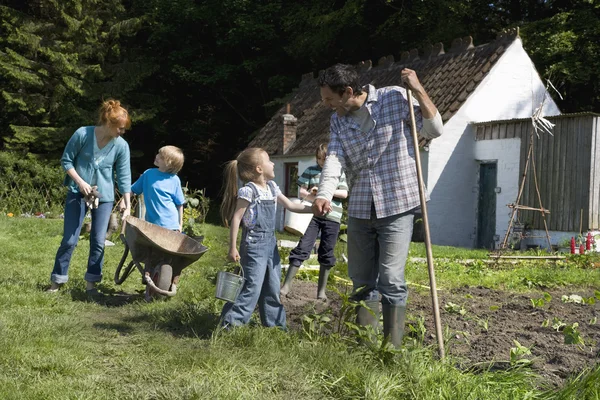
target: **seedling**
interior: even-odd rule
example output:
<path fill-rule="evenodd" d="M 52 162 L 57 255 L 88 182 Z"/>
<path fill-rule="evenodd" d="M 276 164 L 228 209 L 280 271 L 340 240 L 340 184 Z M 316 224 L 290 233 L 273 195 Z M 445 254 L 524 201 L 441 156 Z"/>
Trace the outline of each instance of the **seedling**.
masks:
<path fill-rule="evenodd" d="M 309 341 L 316 342 L 320 336 L 324 335 L 325 328 L 329 327 L 331 319 L 327 314 L 313 314 L 311 315 L 305 315 L 302 322 L 303 328 L 303 332 Z"/>
<path fill-rule="evenodd" d="M 415 337 L 416 341 L 421 344 L 425 342 L 424 341 L 426 333 L 426 328 L 424 323 L 424 319 L 423 317 L 419 315 L 419 316 L 415 318 L 415 324 L 409 323 L 409 325 L 410 335 Z"/>
<path fill-rule="evenodd" d="M 536 299 L 530 299 L 530 300 L 532 304 L 533 308 L 542 307 L 547 303 L 551 302 L 552 297 L 549 293 L 545 292 L 544 291 L 543 297 Z"/>
<path fill-rule="evenodd" d="M 452 314 L 453 313 L 459 314 L 464 316 L 467 312 L 465 308 L 462 306 L 451 302 L 447 302 L 444 308 L 446 310 L 445 311 Z"/>
<path fill-rule="evenodd" d="M 580 296 L 575 294 L 574 294 L 567 296 L 568 295 L 563 295 L 561 298 L 562 302 L 564 303 L 568 303 L 585 304 L 585 303 L 584 299 Z"/>
<path fill-rule="evenodd" d="M 584 341 L 580 334 L 578 330 L 578 323 L 576 322 L 571 325 L 566 325 L 563 330 L 564 342 L 566 344 L 575 344 L 581 347 L 584 347 Z"/>
<path fill-rule="evenodd" d="M 590 325 L 595 325 L 597 322 L 597 317 L 593 317 L 595 318 L 590 319 L 589 324 Z"/>
<path fill-rule="evenodd" d="M 513 340 L 515 347 L 510 348 L 510 363 L 513 367 L 522 366 L 529 366 L 533 361 L 524 357 L 531 354 L 531 348 L 521 345 L 517 340 Z"/>
<path fill-rule="evenodd" d="M 497 311 L 503 307 L 500 305 L 493 305 L 489 307 L 490 311 Z"/>
<path fill-rule="evenodd" d="M 541 326 L 544 327 L 548 327 L 550 326 L 558 332 L 559 331 L 566 325 L 565 323 L 561 321 L 556 317 L 554 317 L 552 321 L 552 322 L 548 319 L 544 320 Z"/>
<path fill-rule="evenodd" d="M 565 323 L 561 321 L 556 317 L 554 317 L 552 323 L 552 328 L 556 330 L 557 332 L 561 330 L 562 328 L 566 326 L 566 323 Z"/>
<path fill-rule="evenodd" d="M 483 330 L 487 332 L 489 327 L 489 318 L 484 319 L 482 318 L 477 318 L 477 323 Z"/>

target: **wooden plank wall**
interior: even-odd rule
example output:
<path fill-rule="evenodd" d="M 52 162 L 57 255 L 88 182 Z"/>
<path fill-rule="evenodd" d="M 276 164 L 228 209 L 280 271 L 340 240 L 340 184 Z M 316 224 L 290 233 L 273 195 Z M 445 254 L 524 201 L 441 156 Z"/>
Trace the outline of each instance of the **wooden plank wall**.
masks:
<path fill-rule="evenodd" d="M 525 180 L 525 184 L 519 204 L 539 208 L 541 199 L 542 206 L 551 212 L 545 217 L 549 230 L 564 231 L 576 231 L 600 228 L 600 117 L 592 115 L 572 115 L 574 116 L 547 118 L 554 124 L 553 135 L 541 132 L 539 138 L 533 133 L 534 149 Z M 489 140 L 511 138 L 521 138 L 519 185 L 521 184 L 533 127 L 530 120 L 503 121 L 476 125 L 476 140 Z M 534 229 L 544 229 L 541 213 L 530 211 L 520 211 L 520 221 L 531 223 Z M 539 198 L 535 188 L 534 167 L 536 172 L 539 194 Z"/>

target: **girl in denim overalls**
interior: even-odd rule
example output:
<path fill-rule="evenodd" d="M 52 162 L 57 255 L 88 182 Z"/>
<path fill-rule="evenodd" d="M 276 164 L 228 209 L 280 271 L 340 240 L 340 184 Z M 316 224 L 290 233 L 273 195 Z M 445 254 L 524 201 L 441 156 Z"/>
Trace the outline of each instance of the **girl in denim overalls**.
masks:
<path fill-rule="evenodd" d="M 280 300 L 281 265 L 275 235 L 275 220 L 277 203 L 282 204 L 286 209 L 296 212 L 312 213 L 311 207 L 293 203 L 281 193 L 274 180 L 274 165 L 265 151 L 259 148 L 247 148 L 237 158 L 226 165 L 224 179 L 225 183 L 224 198 L 221 207 L 221 215 L 225 224 L 230 226 L 230 235 L 228 259 L 240 263 L 243 269 L 245 280 L 242 290 L 234 303 L 229 302 L 224 305 L 221 316 L 221 322 L 224 327 L 237 326 L 247 324 L 257 304 L 262 324 L 268 327 L 277 326 L 285 329 L 286 321 L 285 311 Z M 240 223 L 242 223 L 242 235 L 239 253 L 237 249 L 237 239 Z M 237 184 L 238 178 L 246 184 L 238 190 Z"/>

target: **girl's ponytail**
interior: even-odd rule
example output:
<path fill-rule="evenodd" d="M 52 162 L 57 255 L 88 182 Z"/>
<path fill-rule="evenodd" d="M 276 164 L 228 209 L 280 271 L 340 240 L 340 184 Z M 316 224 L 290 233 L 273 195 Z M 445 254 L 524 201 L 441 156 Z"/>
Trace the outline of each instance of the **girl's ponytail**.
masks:
<path fill-rule="evenodd" d="M 225 166 L 224 173 L 223 200 L 220 209 L 221 218 L 225 226 L 228 227 L 234 213 L 237 200 L 238 184 L 237 186 L 238 176 L 238 170 L 237 166 L 238 162 L 237 160 L 231 160 Z"/>
<path fill-rule="evenodd" d="M 222 220 L 225 226 L 228 227 L 234 213 L 237 201 L 238 184 L 237 186 L 238 177 L 245 184 L 256 179 L 259 175 L 256 167 L 261 164 L 262 153 L 266 152 L 260 148 L 247 148 L 239 154 L 236 159 L 228 162 L 225 166 L 224 174 L 223 199 L 220 210 Z"/>

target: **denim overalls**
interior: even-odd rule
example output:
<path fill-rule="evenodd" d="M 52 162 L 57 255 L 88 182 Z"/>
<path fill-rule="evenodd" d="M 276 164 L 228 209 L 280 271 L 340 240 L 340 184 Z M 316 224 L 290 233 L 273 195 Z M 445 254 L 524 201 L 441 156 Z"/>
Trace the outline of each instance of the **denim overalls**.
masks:
<path fill-rule="evenodd" d="M 253 200 L 256 219 L 254 226 L 249 228 L 242 224 L 242 236 L 240 248 L 241 265 L 243 269 L 245 280 L 244 285 L 235 303 L 227 302 L 223 308 L 221 318 L 223 326 L 236 326 L 247 324 L 257 304 L 262 324 L 268 327 L 276 326 L 286 328 L 286 314 L 280 299 L 281 265 L 275 235 L 275 215 L 277 203 L 277 199 L 269 200 L 262 200 L 255 185 L 249 184 L 253 192 Z M 275 189 L 272 183 L 268 181 L 268 186 L 275 198 Z"/>

